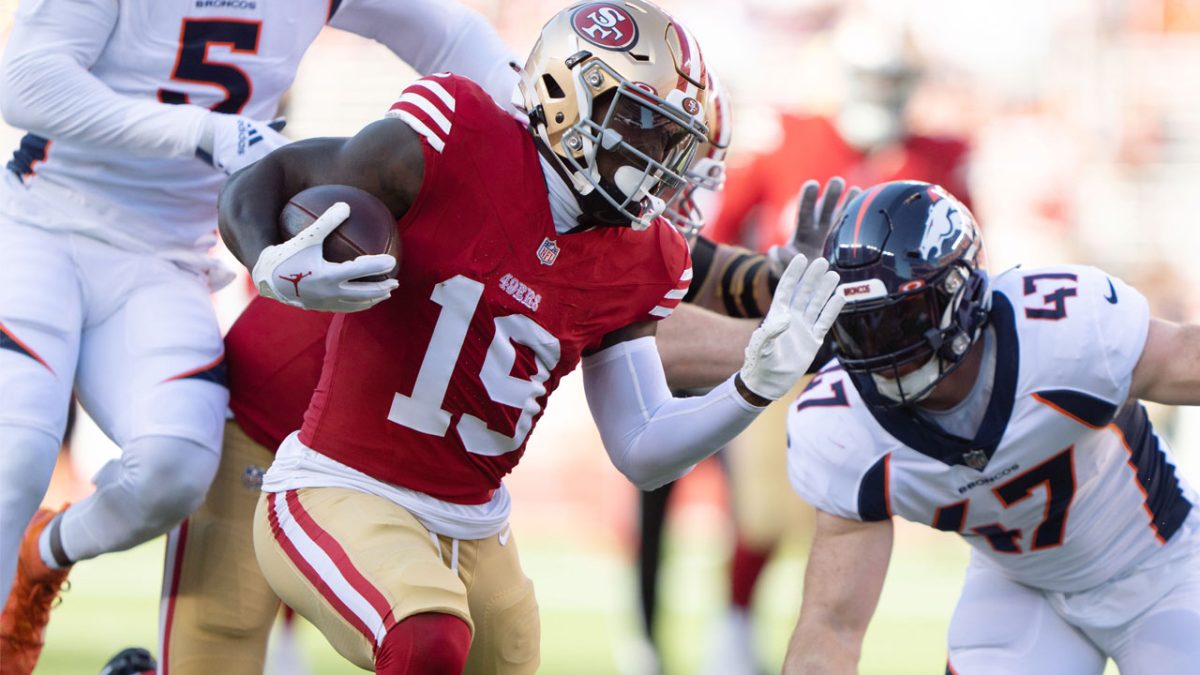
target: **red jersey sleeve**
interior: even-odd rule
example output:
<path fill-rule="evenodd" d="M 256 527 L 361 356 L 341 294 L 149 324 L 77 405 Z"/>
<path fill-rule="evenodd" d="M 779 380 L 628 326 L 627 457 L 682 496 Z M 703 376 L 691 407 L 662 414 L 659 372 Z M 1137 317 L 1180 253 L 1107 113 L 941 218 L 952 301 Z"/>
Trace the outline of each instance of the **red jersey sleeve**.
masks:
<path fill-rule="evenodd" d="M 448 73 L 439 73 L 418 79 L 405 88 L 396 102 L 392 104 L 385 117 L 399 119 L 407 124 L 421 138 L 426 150 L 426 160 L 430 159 L 430 152 L 441 155 L 452 137 L 457 107 L 456 97 L 459 78 Z"/>
<path fill-rule="evenodd" d="M 654 290 L 648 293 L 649 299 L 653 302 L 643 320 L 660 320 L 669 316 L 683 299 L 687 292 L 693 275 L 689 249 L 686 240 L 678 230 L 663 219 L 659 219 L 652 225 L 657 231 L 658 242 L 662 257 L 664 273 L 662 284 L 653 285 Z"/>

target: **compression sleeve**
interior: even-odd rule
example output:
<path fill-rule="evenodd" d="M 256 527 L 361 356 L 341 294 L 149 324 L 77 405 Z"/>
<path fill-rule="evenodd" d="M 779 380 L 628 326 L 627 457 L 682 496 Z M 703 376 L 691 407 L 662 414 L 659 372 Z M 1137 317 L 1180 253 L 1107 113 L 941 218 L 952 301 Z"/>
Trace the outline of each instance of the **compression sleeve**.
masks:
<path fill-rule="evenodd" d="M 518 76 L 509 65 L 517 59 L 486 19 L 476 12 L 450 0 L 346 0 L 330 21 L 330 25 L 370 38 L 384 45 L 422 75 L 447 71 L 469 78 L 481 86 L 502 107 L 509 109 Z"/>
<path fill-rule="evenodd" d="M 589 407 L 613 465 L 641 490 L 655 489 L 686 474 L 696 463 L 712 454 L 743 431 L 763 409 L 750 404 L 735 390 L 733 376 L 701 397 L 673 398 L 668 388 L 653 336 L 619 343 L 583 359 L 584 388 Z"/>
<path fill-rule="evenodd" d="M 170 105 L 147 99 L 136 99 L 118 94 L 89 71 L 107 44 L 118 18 L 118 0 L 43 0 L 23 3 L 16 16 L 5 54 L 0 86 L 0 105 L 5 120 L 11 125 L 51 139 L 103 148 L 112 148 L 143 157 L 193 157 L 210 111 L 195 105 Z"/>

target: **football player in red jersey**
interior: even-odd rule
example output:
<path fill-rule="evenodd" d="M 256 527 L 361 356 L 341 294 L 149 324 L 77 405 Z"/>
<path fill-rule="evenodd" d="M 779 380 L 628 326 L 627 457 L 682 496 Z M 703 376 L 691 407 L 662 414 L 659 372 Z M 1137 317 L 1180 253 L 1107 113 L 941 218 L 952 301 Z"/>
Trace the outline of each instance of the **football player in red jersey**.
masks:
<path fill-rule="evenodd" d="M 287 437 L 266 477 L 254 528 L 257 557 L 275 593 L 318 626 L 345 658 L 379 672 L 533 672 L 538 662 L 538 619 L 531 584 L 521 572 L 508 519 L 509 496 L 500 479 L 518 463 L 526 439 L 560 377 L 582 360 L 588 403 L 614 465 L 643 488 L 676 478 L 747 425 L 767 402 L 787 392 L 811 361 L 840 306 L 824 261 L 795 260 L 784 274 L 770 312 L 748 345 L 742 370 L 705 396 L 677 401 L 668 392 L 654 341 L 654 321 L 668 315 L 686 292 L 691 273 L 686 243 L 676 230 L 658 220 L 704 133 L 705 77 L 698 45 L 686 30 L 648 2 L 577 4 L 548 22 L 524 69 L 523 90 L 530 119 L 528 128 L 499 111 L 471 81 L 450 74 L 425 78 L 407 88 L 388 116 L 349 139 L 323 139 L 290 145 L 232 179 L 220 199 L 221 228 L 237 257 L 252 268 L 260 293 L 299 306 L 341 311 L 330 326 L 322 375 L 300 431 Z M 320 258 L 321 240 L 348 212 L 337 204 L 300 236 L 277 244 L 275 218 L 288 197 L 314 184 L 351 184 L 376 194 L 394 211 L 406 252 L 397 283 L 352 281 L 385 270 L 396 261 L 377 255 L 335 265 Z M 311 272 L 294 293 L 277 281 L 290 272 Z"/>
<path fill-rule="evenodd" d="M 287 141 L 270 123 L 305 51 L 327 26 L 376 40 L 422 73 L 451 69 L 471 73 L 509 100 L 514 82 L 506 47 L 482 16 L 450 0 L 301 0 L 290 2 L 171 0 L 26 0 L 16 12 L 0 72 L 2 114 L 10 125 L 27 131 L 0 181 L 0 409 L 0 673 L 29 675 L 40 655 L 51 610 L 72 564 L 143 543 L 175 527 L 203 501 L 219 462 L 226 403 L 222 341 L 209 294 L 234 276 L 207 253 L 214 243 L 218 187 L 233 173 Z M 123 452 L 95 475 L 96 492 L 59 513 L 40 508 L 58 454 L 73 389 L 84 407 Z M 236 606 L 230 603 L 214 624 L 219 631 Z M 203 673 L 230 672 L 221 667 L 198 666 Z M 215 550 L 204 565 L 221 559 Z"/>
<path fill-rule="evenodd" d="M 268 634 L 279 604 L 254 559 L 250 526 L 263 472 L 271 465 L 276 447 L 299 425 L 321 372 L 326 333 L 335 313 L 309 312 L 260 297 L 251 300 L 224 339 L 232 419 L 226 422 L 221 465 L 204 504 L 169 536 L 164 584 L 164 631 L 159 651 L 166 673 L 219 672 L 231 674 L 261 672 Z M 740 367 L 740 351 L 757 323 L 714 316 L 709 312 L 679 308 L 664 325 L 658 342 L 668 380 L 674 388 L 716 384 Z M 725 266 L 717 270 L 709 258 L 694 260 L 694 281 L 683 303 L 698 302 L 716 311 L 729 311 L 727 298 L 740 298 L 739 290 L 751 283 L 762 286 L 756 294 L 768 300 L 779 275 L 725 275 L 724 270 L 736 261 L 739 270 L 752 269 L 740 255 L 720 256 Z M 710 123 L 708 147 L 722 148 L 728 141 L 728 124 Z M 698 156 L 692 178 L 712 165 Z M 745 311 L 759 318 L 767 309 L 755 303 Z M 723 105 L 715 103 L 707 109 L 710 120 Z M 223 561 L 220 566 L 207 565 L 215 554 Z M 721 160 L 710 152 L 698 152 L 710 160 Z M 714 251 L 734 248 L 709 243 Z M 692 226 L 699 211 L 691 207 Z M 698 346 L 697 333 L 706 337 Z"/>

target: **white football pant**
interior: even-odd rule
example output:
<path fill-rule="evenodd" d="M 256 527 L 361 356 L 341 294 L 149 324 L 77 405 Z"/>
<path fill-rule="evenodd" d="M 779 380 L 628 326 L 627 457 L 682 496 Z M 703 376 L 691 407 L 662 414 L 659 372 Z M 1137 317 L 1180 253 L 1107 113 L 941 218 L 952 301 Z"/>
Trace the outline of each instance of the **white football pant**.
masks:
<path fill-rule="evenodd" d="M 66 422 L 70 394 L 74 387 L 82 406 L 124 453 L 96 474 L 97 493 L 73 506 L 63 517 L 60 528 L 64 550 L 72 560 L 87 559 L 108 551 L 126 549 L 167 531 L 200 504 L 217 467 L 228 392 L 223 383 L 223 345 L 205 279 L 153 254 L 130 252 L 79 234 L 47 231 L 0 217 L 0 597 L 6 597 L 12 581 L 20 536 L 45 493 Z"/>

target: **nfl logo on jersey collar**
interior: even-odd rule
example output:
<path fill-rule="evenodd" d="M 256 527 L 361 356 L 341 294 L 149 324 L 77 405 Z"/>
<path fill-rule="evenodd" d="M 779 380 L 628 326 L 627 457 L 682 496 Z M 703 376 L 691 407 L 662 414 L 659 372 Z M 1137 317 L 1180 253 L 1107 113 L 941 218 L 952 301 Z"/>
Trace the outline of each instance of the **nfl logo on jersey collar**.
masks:
<path fill-rule="evenodd" d="M 546 237 L 537 250 L 537 257 L 542 264 L 548 266 L 553 265 L 556 260 L 560 250 L 556 242 Z"/>
<path fill-rule="evenodd" d="M 963 453 L 963 460 L 966 465 L 978 471 L 982 471 L 989 461 L 989 457 L 985 451 L 980 449 L 974 449 L 970 451 Z"/>

